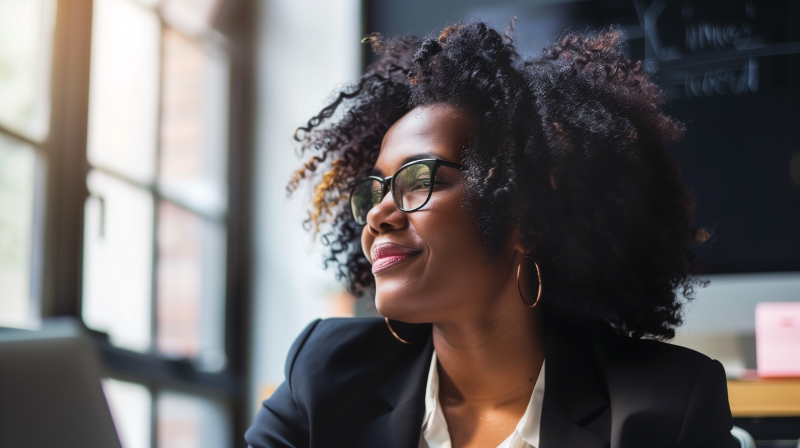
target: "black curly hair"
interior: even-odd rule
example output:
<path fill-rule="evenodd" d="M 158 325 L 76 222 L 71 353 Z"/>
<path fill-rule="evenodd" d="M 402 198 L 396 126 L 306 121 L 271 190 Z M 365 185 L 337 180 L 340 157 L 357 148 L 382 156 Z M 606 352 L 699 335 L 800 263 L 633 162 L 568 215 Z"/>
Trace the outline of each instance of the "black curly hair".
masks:
<path fill-rule="evenodd" d="M 420 41 L 409 36 L 385 40 L 374 34 L 366 39 L 380 56 L 355 85 L 350 86 L 295 134 L 301 152 L 313 155 L 295 174 L 287 189 L 292 192 L 305 180 L 315 185 L 309 223 L 329 250 L 324 264 L 335 266 L 351 292 L 359 294 L 373 286 L 374 278 L 360 246 L 361 228 L 352 220 L 347 202 L 350 184 L 373 169 L 385 132 L 413 107 L 445 103 L 471 112 L 478 125 L 472 145 L 465 153 L 467 199 L 464 206 L 480 231 L 488 260 L 501 249 L 509 228 L 516 225 L 534 247 L 532 255 L 541 268 L 544 293 L 541 304 L 548 316 L 568 322 L 603 323 L 630 337 L 672 338 L 681 321 L 683 304 L 694 296 L 700 264 L 687 245 L 699 234 L 689 224 L 694 203 L 668 150 L 668 141 L 681 137 L 684 127 L 661 111 L 665 98 L 644 73 L 640 63 L 625 59 L 620 47 L 620 32 L 607 29 L 592 37 L 567 32 L 537 57 L 523 58 L 516 53 L 509 27 L 504 36 L 480 22 L 450 25 L 439 34 Z"/>

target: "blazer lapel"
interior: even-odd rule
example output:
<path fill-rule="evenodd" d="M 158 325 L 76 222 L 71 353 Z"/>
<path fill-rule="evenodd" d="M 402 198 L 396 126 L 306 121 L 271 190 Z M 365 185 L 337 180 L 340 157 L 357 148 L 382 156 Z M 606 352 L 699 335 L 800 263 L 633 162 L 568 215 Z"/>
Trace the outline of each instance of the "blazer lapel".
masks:
<path fill-rule="evenodd" d="M 430 338 L 405 361 L 397 364 L 397 369 L 390 373 L 386 381 L 376 389 L 376 393 L 389 407 L 388 412 L 376 416 L 368 421 L 360 428 L 358 438 L 355 442 L 354 446 L 398 448 L 418 448 L 420 434 L 425 408 L 425 402 L 424 397 L 433 349 L 432 339 Z"/>
<path fill-rule="evenodd" d="M 545 391 L 540 432 L 540 448 L 603 448 L 609 445 L 611 420 L 609 402 L 601 375 L 595 365 L 593 353 L 581 334 L 570 329 L 563 329 L 555 322 L 547 320 L 545 330 L 546 338 Z M 433 350 L 432 337 L 426 341 L 408 354 L 408 358 L 395 364 L 395 369 L 387 375 L 387 380 L 374 390 L 378 398 L 385 407 L 386 412 L 377 412 L 360 427 L 351 446 L 358 447 L 417 448 L 425 409 L 424 393 Z"/>
<path fill-rule="evenodd" d="M 556 322 L 547 319 L 545 327 L 545 391 L 540 432 L 540 448 L 600 448 L 609 446 L 611 417 L 608 397 L 599 372 L 594 362 L 594 356 L 579 332 L 563 328 Z"/>

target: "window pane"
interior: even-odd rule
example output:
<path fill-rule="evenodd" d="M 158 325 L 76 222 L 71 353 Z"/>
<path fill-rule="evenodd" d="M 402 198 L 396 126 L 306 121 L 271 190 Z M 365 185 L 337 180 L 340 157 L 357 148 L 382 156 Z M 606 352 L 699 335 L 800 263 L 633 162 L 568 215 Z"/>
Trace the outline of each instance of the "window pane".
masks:
<path fill-rule="evenodd" d="M 213 24 L 218 14 L 221 4 L 221 0 L 164 0 L 163 9 L 165 17 L 168 21 L 174 24 L 190 33 L 195 34 L 199 33 L 208 28 Z"/>
<path fill-rule="evenodd" d="M 171 203 L 164 201 L 159 204 L 158 235 L 157 331 L 157 347 L 163 353 L 178 357 L 196 357 L 199 367 L 209 370 L 219 370 L 225 366 L 224 342 L 225 254 L 225 230 L 222 225 L 208 221 Z"/>
<path fill-rule="evenodd" d="M 223 58 L 213 56 L 195 43 L 174 30 L 168 29 L 164 32 L 164 53 L 163 64 L 161 145 L 159 185 L 164 193 L 196 209 L 202 210 L 211 215 L 223 215 L 226 209 L 227 195 L 226 181 L 227 161 L 227 114 L 228 64 Z"/>
<path fill-rule="evenodd" d="M 232 439 L 231 435 L 230 412 L 223 402 L 205 398 L 171 392 L 159 393 L 157 405 L 158 425 L 158 448 L 219 448 L 230 447 Z"/>
<path fill-rule="evenodd" d="M 36 155 L 32 147 L 0 135 L 0 326 L 26 327 L 33 323 L 35 310 L 31 309 L 31 262 L 34 212 Z"/>
<path fill-rule="evenodd" d="M 153 182 L 155 169 L 155 150 L 157 139 L 159 47 L 160 25 L 157 16 L 147 8 L 127 0 L 94 0 L 88 146 L 88 158 L 93 165 L 105 167 L 142 182 Z"/>
<path fill-rule="evenodd" d="M 152 398 L 148 389 L 142 385 L 106 378 L 103 382 L 103 387 L 116 428 L 123 448 L 149 448 L 151 440 L 151 420 Z"/>
<path fill-rule="evenodd" d="M 51 53 L 55 12 L 55 2 L 51 0 L 0 0 L 0 99 L 0 123 L 35 139 L 43 139 L 48 131 L 50 106 L 49 102 Z"/>
<path fill-rule="evenodd" d="M 84 241 L 83 319 L 89 327 L 108 333 L 113 343 L 126 348 L 142 351 L 149 349 L 151 340 L 151 303 L 153 216 L 153 200 L 149 193 L 97 171 L 91 171 L 87 178 L 87 183 L 91 196 L 85 204 Z"/>

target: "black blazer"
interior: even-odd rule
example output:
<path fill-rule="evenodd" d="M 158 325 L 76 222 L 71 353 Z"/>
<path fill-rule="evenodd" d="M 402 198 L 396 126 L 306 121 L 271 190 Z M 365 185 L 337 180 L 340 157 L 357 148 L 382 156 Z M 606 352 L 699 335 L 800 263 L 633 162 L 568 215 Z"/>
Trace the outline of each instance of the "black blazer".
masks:
<path fill-rule="evenodd" d="M 651 448 L 670 447 L 739 448 L 739 443 L 729 434 L 732 426 L 724 371 L 720 363 L 692 350 L 656 341 L 632 339 L 601 331 L 586 333 L 545 321 L 546 382 L 540 431 L 540 448 Z M 344 447 L 417 448 L 425 409 L 424 396 L 433 347 L 431 337 L 416 345 L 401 344 L 390 334 L 382 318 L 350 318 L 313 321 L 299 336 L 289 352 L 285 370 L 286 380 L 263 405 L 245 438 L 251 447 Z"/>

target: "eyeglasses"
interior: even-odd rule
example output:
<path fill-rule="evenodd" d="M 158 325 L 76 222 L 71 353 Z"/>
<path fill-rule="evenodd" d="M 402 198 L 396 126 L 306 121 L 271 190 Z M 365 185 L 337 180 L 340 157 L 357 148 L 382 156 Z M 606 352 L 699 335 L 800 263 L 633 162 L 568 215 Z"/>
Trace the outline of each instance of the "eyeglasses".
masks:
<path fill-rule="evenodd" d="M 443 166 L 462 170 L 463 166 L 458 164 L 436 159 L 424 159 L 411 162 L 403 166 L 392 176 L 384 178 L 373 176 L 357 181 L 352 187 L 350 197 L 350 204 L 352 215 L 358 225 L 365 225 L 367 221 L 367 215 L 371 209 L 381 202 L 390 188 L 395 203 L 400 210 L 406 212 L 412 212 L 420 209 L 427 204 L 433 192 L 434 180 L 438 169 Z"/>

